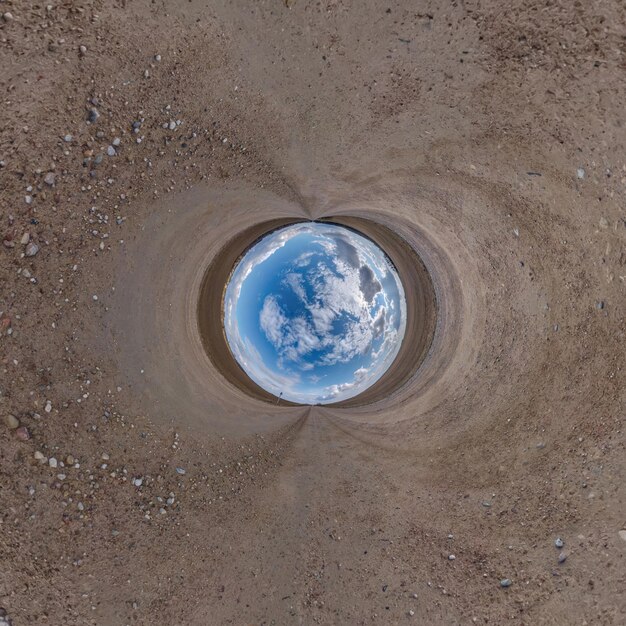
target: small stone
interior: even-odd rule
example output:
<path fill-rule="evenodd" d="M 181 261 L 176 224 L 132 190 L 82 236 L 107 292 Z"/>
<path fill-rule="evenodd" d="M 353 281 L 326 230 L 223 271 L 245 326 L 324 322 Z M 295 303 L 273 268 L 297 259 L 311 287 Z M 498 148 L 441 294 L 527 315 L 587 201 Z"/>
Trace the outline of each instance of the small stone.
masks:
<path fill-rule="evenodd" d="M 45 405 L 44 408 L 44 410 L 46 413 L 50 413 L 52 409 L 52 404 L 50 400 L 48 400 Z"/>
<path fill-rule="evenodd" d="M 50 186 L 54 186 L 56 177 L 54 173 L 52 172 L 48 172 L 44 178 L 44 182 L 48 185 Z"/>
<path fill-rule="evenodd" d="M 605 307 L 605 302 L 603 301 L 598 301 L 596 304 L 596 308 L 599 310 L 603 310 Z"/>
<path fill-rule="evenodd" d="M 31 257 L 35 256 L 38 252 L 39 250 L 39 246 L 35 243 L 31 241 L 26 245 L 25 251 L 24 253 L 26 257 Z"/>
<path fill-rule="evenodd" d="M 154 58 L 156 62 L 160 62 L 162 59 L 162 58 L 160 54 L 156 54 Z"/>
<path fill-rule="evenodd" d="M 144 72 L 144 78 L 148 78 L 150 77 L 150 73 L 148 69 L 147 68 Z"/>
<path fill-rule="evenodd" d="M 109 460 L 110 458 L 109 454 L 105 453 L 104 452 L 101 456 L 102 460 Z"/>
<path fill-rule="evenodd" d="M 38 451 L 37 450 L 34 454 L 34 459 L 40 461 L 40 462 L 44 462 L 46 458 L 44 454 L 42 452 Z"/>
<path fill-rule="evenodd" d="M 181 475 L 185 475 L 186 474 L 186 470 L 180 467 L 176 467 L 176 472 Z"/>
<path fill-rule="evenodd" d="M 31 205 L 33 201 L 33 196 L 29 195 L 26 195 L 24 198 L 25 202 L 27 205 Z"/>
<path fill-rule="evenodd" d="M 109 145 L 107 148 L 107 155 L 110 157 L 112 157 L 116 155 L 116 151 L 114 147 L 115 146 Z"/>
<path fill-rule="evenodd" d="M 626 530 L 620 530 L 618 533 L 618 535 L 622 540 L 626 542 Z"/>
<path fill-rule="evenodd" d="M 30 239 L 30 234 L 28 233 L 24 233 L 22 237 L 20 242 L 22 245 L 26 245 L 29 243 Z"/>
<path fill-rule="evenodd" d="M 27 426 L 21 426 L 15 430 L 15 436 L 21 441 L 28 441 L 30 438 L 30 433 L 26 427 Z"/>
<path fill-rule="evenodd" d="M 415 611 L 412 609 L 411 608 L 408 612 L 408 615 L 412 617 L 413 616 L 415 615 Z"/>
<path fill-rule="evenodd" d="M 601 219 L 600 217 L 599 224 L 600 228 L 604 229 L 608 228 L 609 224 L 607 219 L 603 217 Z"/>
<path fill-rule="evenodd" d="M 132 483 L 133 485 L 137 487 L 141 487 L 143 483 L 143 478 L 139 477 L 137 478 L 133 478 Z"/>
<path fill-rule="evenodd" d="M 83 503 L 82 502 L 78 502 L 77 505 L 78 510 L 82 512 L 84 509 L 85 508 Z"/>
<path fill-rule="evenodd" d="M 70 134 L 66 134 L 64 137 L 64 142 L 68 143 L 72 142 L 73 138 L 74 137 Z"/>
<path fill-rule="evenodd" d="M 577 178 L 580 179 L 584 179 L 585 175 L 585 170 L 582 168 L 578 168 L 577 171 Z"/>
<path fill-rule="evenodd" d="M 546 446 L 545 442 L 540 442 L 536 444 L 536 448 L 539 449 L 544 449 Z"/>
<path fill-rule="evenodd" d="M 93 108 L 89 109 L 88 120 L 91 124 L 96 123 L 100 116 L 100 114 L 97 109 Z"/>
<path fill-rule="evenodd" d="M 557 537 L 554 542 L 555 547 L 559 549 L 563 547 L 564 545 L 564 541 L 562 538 L 558 537 Z"/>
<path fill-rule="evenodd" d="M 9 12 L 5 12 L 3 15 L 3 19 L 5 22 L 9 22 L 14 20 L 14 16 Z"/>
<path fill-rule="evenodd" d="M 451 554 L 448 556 L 448 560 L 450 561 L 454 561 L 456 558 L 457 557 L 453 554 Z"/>
<path fill-rule="evenodd" d="M 500 586 L 503 588 L 507 588 L 511 586 L 512 582 L 510 579 L 506 578 L 500 581 Z"/>
<path fill-rule="evenodd" d="M 50 459 L 49 457 L 48 463 L 51 468 L 56 468 L 58 464 L 58 462 L 56 458 L 52 457 Z"/>
<path fill-rule="evenodd" d="M 567 555 L 568 556 L 565 552 L 561 552 L 558 557 L 558 563 L 560 564 L 564 563 L 567 559 Z"/>
<path fill-rule="evenodd" d="M 115 137 L 112 142 L 112 144 L 115 148 L 116 147 L 120 146 L 121 142 L 121 138 L 119 137 Z"/>
<path fill-rule="evenodd" d="M 81 56 L 84 56 L 87 52 L 87 47 L 84 45 L 80 45 L 79 48 L 79 52 Z"/>
<path fill-rule="evenodd" d="M 70 466 L 74 465 L 75 461 L 74 457 L 72 455 L 68 455 L 65 461 L 66 465 Z"/>
<path fill-rule="evenodd" d="M 9 429 L 13 430 L 18 428 L 20 424 L 19 420 L 13 415 L 12 414 L 8 414 L 5 418 L 5 423 Z"/>

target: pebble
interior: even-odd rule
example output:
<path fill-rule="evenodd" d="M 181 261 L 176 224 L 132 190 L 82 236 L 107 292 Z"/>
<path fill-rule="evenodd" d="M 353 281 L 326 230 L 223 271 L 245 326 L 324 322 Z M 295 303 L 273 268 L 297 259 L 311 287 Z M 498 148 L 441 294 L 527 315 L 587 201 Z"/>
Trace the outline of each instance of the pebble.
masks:
<path fill-rule="evenodd" d="M 413 616 L 415 615 L 415 611 L 411 609 L 408 611 L 408 615 L 412 617 Z"/>
<path fill-rule="evenodd" d="M 186 474 L 186 470 L 180 467 L 177 467 L 176 470 L 177 473 L 182 475 Z"/>
<path fill-rule="evenodd" d="M 605 306 L 605 305 L 604 301 L 598 301 L 596 304 L 596 308 L 599 310 L 603 310 Z"/>
<path fill-rule="evenodd" d="M 170 121 L 168 126 L 169 130 L 174 130 L 176 127 L 176 122 L 174 121 Z"/>
<path fill-rule="evenodd" d="M 137 487 L 141 487 L 143 483 L 143 478 L 133 478 L 132 483 L 133 485 Z"/>
<path fill-rule="evenodd" d="M 52 172 L 48 172 L 45 177 L 44 180 L 45 183 L 50 186 L 54 186 L 56 177 L 54 173 Z"/>
<path fill-rule="evenodd" d="M 31 241 L 26 245 L 25 252 L 26 253 L 24 253 L 26 257 L 33 257 L 38 253 L 39 249 L 40 249 L 38 245 Z"/>
<path fill-rule="evenodd" d="M 33 197 L 30 195 L 26 195 L 24 199 L 26 204 L 29 205 L 31 205 L 33 201 Z"/>
<path fill-rule="evenodd" d="M 20 243 L 23 245 L 27 245 L 29 243 L 30 239 L 30 234 L 25 232 L 21 239 Z"/>
<path fill-rule="evenodd" d="M 564 542 L 562 538 L 558 537 L 557 537 L 554 543 L 555 547 L 559 549 L 563 547 L 564 546 Z"/>
<path fill-rule="evenodd" d="M 582 168 L 578 168 L 577 171 L 577 178 L 580 179 L 584 179 L 585 175 L 585 170 Z"/>
<path fill-rule="evenodd" d="M 80 45 L 79 47 L 79 51 L 81 55 L 85 55 L 87 51 L 87 47 L 84 45 Z"/>
<path fill-rule="evenodd" d="M 16 429 L 16 436 L 19 440 L 24 441 L 26 441 L 30 439 L 30 433 L 26 427 L 25 426 L 21 426 Z"/>
<path fill-rule="evenodd" d="M 100 115 L 100 114 L 97 109 L 93 108 L 91 108 L 89 112 L 88 119 L 89 122 L 93 124 L 94 123 L 99 119 Z"/>
<path fill-rule="evenodd" d="M 46 458 L 44 454 L 42 452 L 38 451 L 37 450 L 34 454 L 35 461 L 36 460 L 37 460 L 41 462 L 44 462 Z"/>
<path fill-rule="evenodd" d="M 121 142 L 121 138 L 117 137 L 115 137 L 112 142 L 112 144 L 115 148 L 116 147 L 120 146 Z"/>
<path fill-rule="evenodd" d="M 5 12 L 3 15 L 3 20 L 6 22 L 13 21 L 14 17 L 11 12 Z"/>
<path fill-rule="evenodd" d="M 48 463 L 51 468 L 56 468 L 58 464 L 58 462 L 56 458 L 52 457 L 50 459 L 49 457 Z"/>
<path fill-rule="evenodd" d="M 506 578 L 500 581 L 500 586 L 503 588 L 507 588 L 511 586 L 512 582 L 510 579 Z"/>
<path fill-rule="evenodd" d="M 454 561 L 456 558 L 457 557 L 453 554 L 451 554 L 448 556 L 448 560 L 450 561 Z"/>
<path fill-rule="evenodd" d="M 160 62 L 162 59 L 162 58 L 160 54 L 156 54 L 154 58 L 156 62 Z"/>
<path fill-rule="evenodd" d="M 110 157 L 112 157 L 116 155 L 116 151 L 114 146 L 110 145 L 107 148 L 107 155 Z"/>
<path fill-rule="evenodd" d="M 626 530 L 620 530 L 618 533 L 618 535 L 622 540 L 626 542 Z"/>
<path fill-rule="evenodd" d="M 68 134 L 64 136 L 64 140 L 67 144 L 68 143 L 72 142 L 73 138 L 74 137 L 70 134 Z"/>
<path fill-rule="evenodd" d="M 18 419 L 13 415 L 12 414 L 8 414 L 5 418 L 5 423 L 9 429 L 13 430 L 18 428 L 20 424 Z"/>
<path fill-rule="evenodd" d="M 563 552 L 559 554 L 558 559 L 558 563 L 562 564 L 563 563 L 567 560 L 567 554 Z"/>
<path fill-rule="evenodd" d="M 44 410 L 46 413 L 50 413 L 52 409 L 52 405 L 51 401 L 47 400 L 45 405 Z"/>

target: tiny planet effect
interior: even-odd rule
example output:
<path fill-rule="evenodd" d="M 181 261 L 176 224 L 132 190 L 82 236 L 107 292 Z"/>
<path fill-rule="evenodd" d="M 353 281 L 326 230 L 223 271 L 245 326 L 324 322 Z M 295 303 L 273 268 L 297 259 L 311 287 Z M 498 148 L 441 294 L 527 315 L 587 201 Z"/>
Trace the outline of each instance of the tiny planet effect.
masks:
<path fill-rule="evenodd" d="M 406 326 L 406 302 L 403 288 L 394 266 L 384 252 L 370 240 L 350 229 L 330 223 L 307 222 L 287 226 L 272 232 L 255 243 L 236 264 L 227 287 L 224 299 L 224 323 L 228 344 L 235 359 L 251 379 L 275 396 L 300 404 L 322 404 L 336 402 L 356 396 L 376 382 L 390 366 L 400 349 Z"/>

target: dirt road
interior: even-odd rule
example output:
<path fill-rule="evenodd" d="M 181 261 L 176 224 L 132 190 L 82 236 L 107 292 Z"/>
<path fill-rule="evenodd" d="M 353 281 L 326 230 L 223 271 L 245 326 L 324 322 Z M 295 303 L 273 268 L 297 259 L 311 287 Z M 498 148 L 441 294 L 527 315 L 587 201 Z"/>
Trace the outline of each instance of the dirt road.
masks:
<path fill-rule="evenodd" d="M 36 2 L 0 1 L 0 225 L 0 596 L 4 625 L 249 624 L 623 624 L 626 620 L 626 547 L 624 423 L 626 263 L 626 7 L 618 0 L 470 0 L 427 2 L 237 0 Z M 276 405 L 235 385 L 206 354 L 198 326 L 198 301 L 204 277 L 214 257 L 245 230 L 271 220 L 332 219 L 370 219 L 391 229 L 418 252 L 432 280 L 437 306 L 436 326 L 428 353 L 417 372 L 400 362 L 389 392 L 361 406 L 305 407 Z M 406 346 L 424 344 L 413 332 Z"/>

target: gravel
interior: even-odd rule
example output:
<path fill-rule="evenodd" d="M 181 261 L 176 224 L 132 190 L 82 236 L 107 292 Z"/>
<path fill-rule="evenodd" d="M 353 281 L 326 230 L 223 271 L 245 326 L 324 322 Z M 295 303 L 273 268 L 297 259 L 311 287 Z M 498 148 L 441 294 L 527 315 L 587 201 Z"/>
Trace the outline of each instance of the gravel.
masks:
<path fill-rule="evenodd" d="M 38 252 L 40 248 L 37 244 L 31 241 L 26 245 L 25 251 L 24 253 L 26 257 L 34 257 Z"/>
<path fill-rule="evenodd" d="M 563 547 L 564 545 L 564 541 L 562 538 L 558 537 L 557 537 L 554 542 L 555 547 L 559 549 Z"/>
<path fill-rule="evenodd" d="M 13 430 L 18 428 L 20 424 L 19 420 L 13 415 L 12 414 L 8 414 L 5 418 L 5 423 L 9 429 Z"/>
<path fill-rule="evenodd" d="M 510 579 L 506 578 L 500 581 L 500 586 L 503 588 L 507 588 L 511 586 L 512 582 Z"/>

